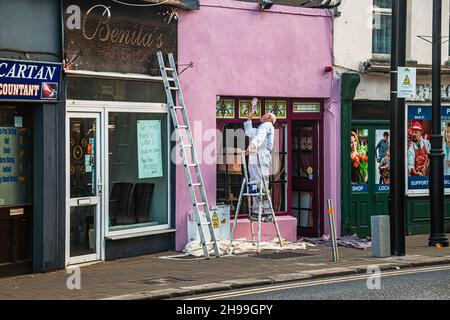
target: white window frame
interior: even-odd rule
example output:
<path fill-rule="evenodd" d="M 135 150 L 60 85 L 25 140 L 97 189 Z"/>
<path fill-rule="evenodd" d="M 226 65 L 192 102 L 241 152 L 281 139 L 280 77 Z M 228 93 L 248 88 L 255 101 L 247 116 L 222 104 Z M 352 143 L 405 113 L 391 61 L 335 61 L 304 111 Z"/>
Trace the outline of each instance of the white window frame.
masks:
<path fill-rule="evenodd" d="M 167 160 L 167 180 L 168 178 L 167 189 L 168 196 L 167 203 L 167 212 L 168 220 L 167 224 L 155 226 L 143 227 L 139 227 L 115 231 L 110 231 L 108 223 L 109 215 L 109 166 L 108 149 L 109 143 L 108 128 L 109 112 L 138 113 L 163 113 L 167 115 L 167 159 L 171 159 L 170 140 L 171 136 L 170 131 L 170 116 L 167 104 L 159 103 L 114 102 L 106 101 L 76 100 L 67 100 L 66 104 L 67 108 L 66 112 L 97 112 L 101 113 L 101 120 L 104 125 L 101 129 L 101 135 L 103 143 L 102 149 L 103 158 L 102 160 L 104 191 L 102 195 L 102 206 L 103 212 L 101 216 L 102 233 L 101 238 L 103 243 L 106 238 L 124 239 L 144 235 L 148 235 L 167 232 L 174 232 L 175 230 L 171 228 L 172 221 L 171 202 L 171 178 L 173 173 L 171 171 L 171 162 Z M 101 258 L 104 259 L 104 253 Z M 67 193 L 71 192 L 67 189 Z"/>
<path fill-rule="evenodd" d="M 374 5 L 373 2 L 375 0 L 372 0 L 372 22 L 375 18 L 375 14 L 392 16 L 392 9 L 390 8 L 381 8 Z M 373 47 L 373 33 L 374 27 L 372 23 L 372 35 L 371 33 L 372 41 L 372 47 L 371 49 L 372 53 L 372 57 L 379 60 L 389 60 L 390 58 L 390 54 L 385 54 L 377 53 L 373 52 L 374 48 Z"/>

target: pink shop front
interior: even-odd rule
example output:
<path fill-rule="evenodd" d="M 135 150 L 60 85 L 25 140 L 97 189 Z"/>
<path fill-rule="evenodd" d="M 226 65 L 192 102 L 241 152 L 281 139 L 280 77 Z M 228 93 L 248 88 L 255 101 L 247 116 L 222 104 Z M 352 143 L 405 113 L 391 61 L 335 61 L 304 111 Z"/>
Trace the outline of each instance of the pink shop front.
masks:
<path fill-rule="evenodd" d="M 339 82 L 334 79 L 332 69 L 333 43 L 332 14 L 326 10 L 274 5 L 271 9 L 261 12 L 257 3 L 226 0 L 203 0 L 198 11 L 182 12 L 179 17 L 178 60 L 179 65 L 192 62 L 193 66 L 181 74 L 180 80 L 198 152 L 203 160 L 201 167 L 210 205 L 226 204 L 230 206 L 233 219 L 242 181 L 242 168 L 232 153 L 247 146 L 249 139 L 241 139 L 243 124 L 246 120 L 250 100 L 255 96 L 259 99 L 258 114 L 270 112 L 277 114 L 275 139 L 270 186 L 282 236 L 291 242 L 302 236 L 316 237 L 328 232 L 328 221 L 324 214 L 327 199 L 333 199 L 336 211 L 336 226 L 340 227 L 340 171 Z M 182 250 L 188 241 L 188 219 L 192 208 L 182 166 L 177 166 L 176 179 L 176 250 Z M 249 222 L 246 215 L 248 209 L 246 204 L 239 217 L 236 238 L 250 237 Z M 263 224 L 263 239 L 275 238 L 273 224 Z M 254 126 L 260 121 L 255 117 Z"/>

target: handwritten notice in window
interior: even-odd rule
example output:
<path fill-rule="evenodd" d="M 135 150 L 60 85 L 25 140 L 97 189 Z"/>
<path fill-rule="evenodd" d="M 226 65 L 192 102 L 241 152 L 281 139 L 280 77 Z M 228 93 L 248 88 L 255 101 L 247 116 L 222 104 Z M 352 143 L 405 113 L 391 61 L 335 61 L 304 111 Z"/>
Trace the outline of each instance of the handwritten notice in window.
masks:
<path fill-rule="evenodd" d="M 163 177 L 162 162 L 161 132 L 161 120 L 137 120 L 137 127 L 138 149 L 138 163 L 139 179 Z"/>
<path fill-rule="evenodd" d="M 18 170 L 19 168 L 17 158 L 19 155 L 19 142 L 18 129 L 11 127 L 0 127 L 0 184 L 13 184 L 19 182 Z"/>

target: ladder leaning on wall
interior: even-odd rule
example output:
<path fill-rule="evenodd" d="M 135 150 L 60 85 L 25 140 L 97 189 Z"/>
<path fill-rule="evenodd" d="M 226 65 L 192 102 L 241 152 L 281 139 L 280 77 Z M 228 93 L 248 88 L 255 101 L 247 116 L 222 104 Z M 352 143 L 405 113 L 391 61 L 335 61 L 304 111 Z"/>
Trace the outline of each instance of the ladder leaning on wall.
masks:
<path fill-rule="evenodd" d="M 205 259 L 209 259 L 209 252 L 208 247 L 203 230 L 203 225 L 207 225 L 214 251 L 215 257 L 220 257 L 218 246 L 213 227 L 209 205 L 205 189 L 197 155 L 195 148 L 191 130 L 188 119 L 175 62 L 172 53 L 168 53 L 168 58 L 170 67 L 166 67 L 162 51 L 157 53 L 160 70 L 162 76 L 166 94 L 168 107 L 173 121 L 173 125 L 177 136 L 187 182 L 193 206 L 199 232 L 200 240 L 204 253 Z M 203 207 L 207 222 L 202 224 L 200 217 L 200 207 Z M 179 105 L 175 105 L 172 93 L 177 93 Z M 198 201 L 197 196 L 199 192 L 202 201 Z M 172 79 L 169 78 L 167 72 L 172 73 Z M 195 176 L 191 173 L 192 168 L 195 172 Z"/>

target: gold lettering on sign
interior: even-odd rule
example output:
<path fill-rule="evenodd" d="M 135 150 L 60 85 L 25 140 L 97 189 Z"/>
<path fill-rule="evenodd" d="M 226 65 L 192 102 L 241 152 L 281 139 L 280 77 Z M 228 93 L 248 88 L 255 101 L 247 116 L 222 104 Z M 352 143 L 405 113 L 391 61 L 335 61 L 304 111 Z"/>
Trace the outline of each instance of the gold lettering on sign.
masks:
<path fill-rule="evenodd" d="M 131 45 L 139 47 L 150 47 L 154 45 L 159 49 L 163 47 L 165 43 L 163 32 L 160 32 L 157 27 L 151 32 L 147 31 L 142 27 L 136 30 L 131 30 L 122 28 L 114 28 L 110 27 L 111 13 L 110 7 L 102 5 L 96 5 L 89 9 L 83 17 L 82 26 L 82 34 L 86 40 L 92 40 L 97 39 L 103 42 L 109 42 L 115 44 L 122 44 Z M 98 13 L 98 17 L 94 17 L 95 13 Z"/>

